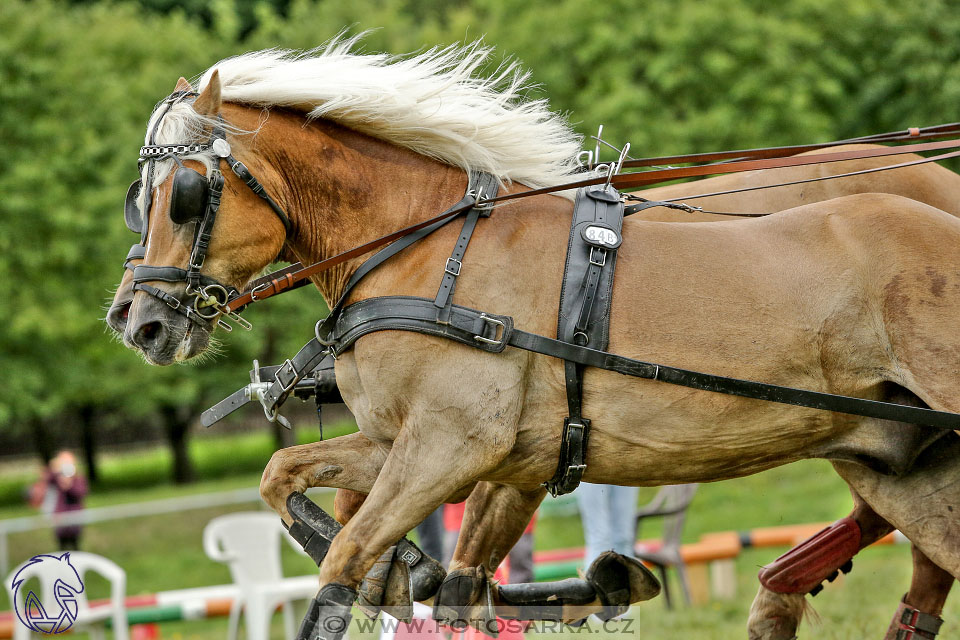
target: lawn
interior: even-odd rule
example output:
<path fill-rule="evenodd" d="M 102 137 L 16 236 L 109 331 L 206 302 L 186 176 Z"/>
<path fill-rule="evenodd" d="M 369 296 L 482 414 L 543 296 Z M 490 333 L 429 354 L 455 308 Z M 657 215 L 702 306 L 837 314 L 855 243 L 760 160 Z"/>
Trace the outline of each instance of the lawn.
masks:
<path fill-rule="evenodd" d="M 734 481 L 702 485 L 690 509 L 685 534 L 686 541 L 695 541 L 704 533 L 766 526 L 834 520 L 847 514 L 852 504 L 845 486 L 825 461 L 807 461 Z M 230 582 L 227 568 L 206 558 L 201 547 L 202 530 L 209 519 L 228 512 L 263 508 L 258 504 L 239 505 L 92 525 L 86 528 L 83 549 L 109 557 L 127 570 L 129 595 Z M 855 559 L 854 571 L 812 600 L 821 622 L 801 626 L 801 637 L 817 637 L 821 639 L 881 638 L 899 599 L 908 586 L 911 568 L 909 548 L 905 546 L 870 548 Z M 742 639 L 750 603 L 757 587 L 757 568 L 777 557 L 784 549 L 745 550 L 737 560 L 737 593 L 735 599 L 666 611 L 661 598 L 635 606 L 627 616 L 636 621 L 629 626 L 564 631 L 563 634 L 586 633 L 599 638 L 635 635 L 643 638 Z M 90 505 L 95 506 L 257 486 L 260 473 L 249 472 L 179 487 L 163 485 L 106 492 L 91 496 Z M 568 509 L 544 508 L 535 533 L 537 550 L 568 547 L 583 544 L 579 518 Z M 164 623 L 161 627 L 162 638 L 207 640 L 226 636 L 226 619 Z M 9 542 L 11 559 L 14 563 L 51 550 L 52 537 L 48 530 L 11 535 Z M 224 438 L 215 445 L 223 451 L 269 451 L 269 439 L 243 435 L 235 444 Z M 311 561 L 284 547 L 283 558 L 286 576 L 316 573 Z M 959 605 L 949 604 L 941 637 L 956 637 Z M 18 506 L 0 510 L 0 518 L 22 515 L 29 512 Z M 332 495 L 323 493 L 316 498 L 324 508 L 331 509 Z M 92 596 L 105 595 L 105 584 L 89 584 Z M 353 638 L 373 637 L 355 627 L 350 630 Z M 274 627 L 274 639 L 283 637 L 278 615 Z M 5 592 L 0 598 L 0 610 L 9 609 Z M 640 501 L 649 499 L 655 490 L 643 489 Z M 658 532 L 653 528 L 642 531 L 642 537 L 654 537 Z M 531 638 L 554 633 L 530 633 Z M 115 464 L 133 464 L 119 459 Z"/>

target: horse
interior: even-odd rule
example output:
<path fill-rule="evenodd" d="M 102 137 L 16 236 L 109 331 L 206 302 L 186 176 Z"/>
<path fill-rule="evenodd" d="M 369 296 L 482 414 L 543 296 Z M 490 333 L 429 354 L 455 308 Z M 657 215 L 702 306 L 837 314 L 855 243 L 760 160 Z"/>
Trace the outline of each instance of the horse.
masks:
<path fill-rule="evenodd" d="M 895 162 L 919 160 L 919 156 L 897 157 L 889 157 L 843 161 L 825 169 L 823 165 L 806 165 L 790 168 L 745 172 L 665 187 L 648 189 L 638 194 L 650 200 L 668 200 L 680 198 L 694 207 L 742 213 L 776 212 L 806 203 L 823 201 L 850 194 L 878 192 L 897 194 L 938 207 L 954 215 L 960 215 L 960 176 L 934 163 L 906 167 L 880 174 L 851 176 L 841 180 L 825 180 L 802 186 L 792 183 L 887 166 Z M 801 595 L 787 596 L 773 593 L 761 586 L 750 619 L 751 637 L 793 637 L 805 610 Z M 326 441 L 279 452 L 271 461 L 266 476 L 301 490 L 314 486 L 342 486 L 336 475 L 328 479 L 325 474 L 293 473 L 292 466 L 302 467 L 303 456 L 317 456 L 327 466 L 335 466 Z M 931 615 L 939 615 L 954 578 L 933 563 L 914 546 L 915 579 L 904 601 Z M 491 558 L 503 557 L 512 545 L 509 537 L 496 536 L 497 551 L 484 555 L 476 539 L 468 532 L 454 557 L 459 567 L 473 567 L 487 561 L 487 570 L 492 573 Z M 107 324 L 118 334 L 124 334 L 128 309 L 133 298 L 132 267 L 141 261 L 133 259 L 111 301 Z M 652 208 L 635 214 L 637 219 L 671 222 L 731 221 L 731 217 L 701 211 Z M 871 534 L 863 540 L 863 547 L 889 532 L 891 528 L 854 492 L 857 507 L 851 515 Z M 345 523 L 359 507 L 365 495 L 341 488 L 336 499 L 338 521 Z M 696 194 L 754 189 L 763 186 L 769 187 L 746 195 L 742 193 L 725 194 L 709 198 L 696 198 Z M 875 144 L 837 146 L 834 151 L 874 148 Z M 470 518 L 481 526 L 491 514 L 482 513 Z M 478 495 L 485 495 L 492 488 L 481 482 Z M 498 517 L 506 518 L 517 512 L 504 508 Z M 357 462 L 346 462 L 347 467 L 357 467 Z M 366 481 L 372 487 L 375 475 Z M 482 526 L 469 531 L 488 530 Z"/>
<path fill-rule="evenodd" d="M 614 315 L 626 324 L 612 329 L 611 350 L 639 354 L 630 335 L 644 335 L 643 354 L 697 364 L 699 368 L 878 397 L 902 387 L 934 407 L 951 408 L 948 395 L 926 368 L 936 366 L 896 321 L 903 319 L 893 312 L 880 318 L 922 376 L 897 371 L 866 332 L 844 333 L 866 317 L 833 318 L 822 337 L 827 358 L 814 367 L 808 343 L 796 337 L 805 330 L 775 311 L 782 302 L 811 323 L 832 307 L 784 295 L 782 289 L 752 280 L 727 252 L 731 246 L 770 268 L 780 279 L 789 278 L 751 241 L 776 241 L 790 247 L 797 275 L 840 268 L 825 249 L 874 258 L 868 243 L 857 237 L 857 222 L 878 223 L 896 240 L 882 246 L 910 267 L 910 244 L 950 235 L 952 218 L 927 206 L 889 196 L 861 196 L 798 209 L 772 219 L 739 224 L 679 225 L 633 220 L 625 229 Z M 509 352 L 493 358 L 418 334 L 368 334 L 336 364 L 341 389 L 370 444 L 357 460 L 383 459 L 380 472 L 328 470 L 351 487 L 371 494 L 337 538 L 321 571 L 321 583 L 355 585 L 390 537 L 460 489 L 478 480 L 493 481 L 531 495 L 551 472 L 560 435 L 554 426 L 562 408 L 557 364 L 542 357 Z M 311 260 L 408 222 L 432 203 L 450 201 L 464 186 L 463 159 L 404 147 L 403 138 L 332 111 L 304 129 L 303 115 L 278 104 L 261 124 L 259 109 L 249 107 L 211 72 L 192 107 L 170 108 L 170 117 L 205 116 L 205 123 L 220 113 L 235 128 L 258 131 L 256 137 L 233 133 L 231 143 L 291 214 L 293 232 L 287 236 L 269 211 L 230 177 L 205 269 L 210 276 L 240 286 L 282 249 L 287 256 Z M 839 435 L 877 427 L 873 420 L 823 414 L 637 382 L 626 384 L 602 371 L 586 379 L 585 406 L 605 406 L 605 425 L 594 427 L 586 480 L 647 484 L 733 477 L 811 455 L 817 447 Z M 523 299 L 523 309 L 511 310 L 518 324 L 546 334 L 551 330 L 542 314 L 558 291 L 551 248 L 560 256 L 570 201 L 547 195 L 499 208 L 471 246 L 470 260 L 489 267 L 464 274 L 456 294 L 474 306 L 502 310 Z M 208 334 L 139 291 L 130 305 L 125 340 L 158 365 L 202 352 Z M 689 275 L 705 273 L 689 253 L 692 246 L 752 286 L 750 292 L 721 277 L 720 291 L 753 302 L 776 300 L 764 313 L 780 334 L 754 347 L 733 336 L 718 352 L 710 347 L 715 338 L 735 330 L 736 305 L 713 297 Z M 422 295 L 434 286 L 419 265 L 437 261 L 450 240 L 450 229 L 442 229 L 363 281 L 354 297 L 364 299 L 385 292 Z M 147 262 L 184 264 L 187 232 L 162 215 L 150 215 Z M 700 320 L 682 315 L 661 283 L 678 269 L 686 274 L 671 280 L 707 306 Z M 328 300 L 334 300 L 357 264 L 356 260 L 314 279 Z M 666 475 L 647 459 L 625 474 L 613 461 L 626 452 L 657 452 L 673 471 Z M 442 464 L 430 463 L 429 482 L 403 477 L 402 466 L 449 447 Z M 750 452 L 731 461 L 730 440 L 711 418 L 719 412 L 721 425 L 740 423 L 738 450 Z M 681 424 L 710 425 L 722 451 L 703 452 L 704 433 L 694 437 Z M 450 389 L 450 371 L 460 370 L 458 363 L 468 362 L 473 389 Z M 164 212 L 170 197 L 170 177 L 160 175 L 152 212 Z M 502 166 L 497 172 L 518 192 L 538 181 Z M 421 500 L 386 510 L 389 495 L 422 488 Z M 817 288 L 830 302 L 861 291 L 839 277 L 844 286 Z M 511 255 L 510 266 L 497 259 L 504 249 L 547 248 L 542 256 Z M 670 425 L 641 436 L 634 425 L 656 416 Z M 818 252 L 788 242 L 800 234 L 822 242 Z M 847 341 L 862 345 L 870 357 L 854 366 Z M 424 378 L 412 380 L 407 369 L 427 354 L 438 363 L 413 368 Z M 627 312 L 638 305 L 655 310 L 654 319 L 638 319 Z M 374 179 L 401 186 L 398 194 L 367 187 Z M 300 171 L 320 158 L 325 160 L 322 177 Z M 794 366 L 778 370 L 771 361 L 773 353 Z M 446 416 L 441 421 L 430 408 L 438 400 Z M 185 295 L 175 285 L 160 285 L 170 295 Z M 925 319 L 939 330 L 943 321 L 927 313 Z M 652 282 L 652 292 L 636 285 L 642 279 Z M 534 277 L 509 276 L 517 267 Z M 697 344 L 681 344 L 681 331 Z M 290 150 L 278 140 L 298 142 Z M 503 298 L 491 293 L 497 282 Z M 930 254 L 943 259 L 944 247 Z"/>

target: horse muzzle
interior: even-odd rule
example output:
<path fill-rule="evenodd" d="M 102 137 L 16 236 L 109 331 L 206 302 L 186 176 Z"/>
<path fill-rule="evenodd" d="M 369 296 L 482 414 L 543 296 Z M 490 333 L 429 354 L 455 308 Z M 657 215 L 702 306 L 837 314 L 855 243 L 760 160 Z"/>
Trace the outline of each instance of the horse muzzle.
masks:
<path fill-rule="evenodd" d="M 122 304 L 117 306 L 115 317 L 117 324 L 122 324 L 124 344 L 131 349 L 140 352 L 149 363 L 160 366 L 164 366 L 188 360 L 202 353 L 209 345 L 211 330 L 181 314 L 168 304 L 148 295 L 135 295 L 132 301 L 127 307 L 125 322 L 123 318 L 124 310 Z M 108 317 L 108 325 L 114 310 L 112 307 Z"/>

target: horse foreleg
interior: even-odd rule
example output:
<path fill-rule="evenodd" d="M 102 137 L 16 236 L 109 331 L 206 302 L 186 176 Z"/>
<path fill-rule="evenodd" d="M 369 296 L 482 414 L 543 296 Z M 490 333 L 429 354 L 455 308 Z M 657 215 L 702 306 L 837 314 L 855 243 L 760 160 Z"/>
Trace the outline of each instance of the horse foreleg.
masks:
<path fill-rule="evenodd" d="M 370 491 L 381 469 L 386 456 L 386 450 L 358 432 L 328 440 L 290 447 L 275 452 L 266 466 L 261 480 L 260 491 L 262 499 L 281 516 L 288 525 L 293 522 L 287 511 L 287 497 L 294 492 L 301 493 L 312 487 L 333 487 L 363 493 Z M 345 493 L 340 502 L 349 512 L 349 497 Z"/>
<path fill-rule="evenodd" d="M 956 578 L 935 564 L 915 546 L 912 546 L 913 560 L 913 576 L 909 592 L 904 596 L 893 618 L 885 636 L 884 640 L 932 639 L 936 636 L 943 621 L 940 617 L 947 597 Z"/>
<path fill-rule="evenodd" d="M 341 638 L 350 618 L 349 609 L 358 594 L 357 588 L 366 573 L 388 549 L 446 499 L 498 464 L 505 457 L 513 443 L 513 438 L 502 432 L 505 425 L 488 425 L 475 429 L 469 439 L 455 429 L 437 428 L 426 438 L 415 425 L 407 424 L 401 430 L 369 494 L 355 514 L 334 539 L 320 573 L 321 587 L 302 625 L 299 637 L 316 639 L 317 635 L 327 640 Z"/>
<path fill-rule="evenodd" d="M 821 531 L 780 557 L 760 572 L 761 586 L 751 606 L 747 627 L 750 640 L 789 640 L 796 637 L 797 629 L 808 606 L 804 598 L 807 593 L 814 595 L 820 591 L 824 580 L 832 580 L 842 571 L 849 571 L 853 557 L 857 552 L 891 532 L 894 528 L 852 490 L 855 506 L 850 515 Z"/>

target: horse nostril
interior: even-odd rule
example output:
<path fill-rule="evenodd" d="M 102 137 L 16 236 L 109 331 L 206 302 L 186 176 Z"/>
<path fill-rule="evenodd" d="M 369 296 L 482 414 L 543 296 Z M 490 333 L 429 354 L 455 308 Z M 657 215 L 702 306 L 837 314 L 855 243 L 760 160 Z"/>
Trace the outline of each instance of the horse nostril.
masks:
<path fill-rule="evenodd" d="M 159 338 L 163 331 L 161 323 L 157 321 L 143 323 L 133 335 L 133 342 L 138 346 L 144 349 L 148 349 Z"/>
<path fill-rule="evenodd" d="M 126 303 L 113 305 L 107 313 L 106 322 L 110 328 L 117 332 L 122 334 L 125 330 L 130 309 L 132 303 L 128 302 Z"/>

